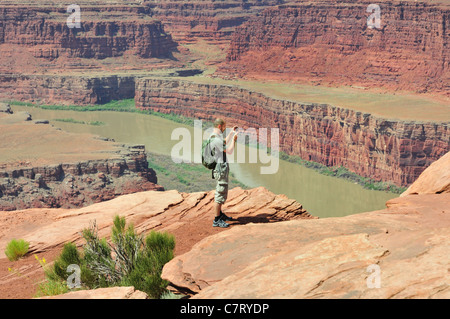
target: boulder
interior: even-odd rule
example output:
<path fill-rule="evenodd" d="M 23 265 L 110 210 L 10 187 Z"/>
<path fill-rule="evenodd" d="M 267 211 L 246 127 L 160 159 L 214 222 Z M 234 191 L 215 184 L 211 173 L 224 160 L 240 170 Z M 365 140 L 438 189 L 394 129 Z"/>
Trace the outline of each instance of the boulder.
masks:
<path fill-rule="evenodd" d="M 419 177 L 401 196 L 405 196 L 413 194 L 429 194 L 450 193 L 450 152 L 441 157 L 438 161 L 431 164 Z"/>
<path fill-rule="evenodd" d="M 0 103 L 0 112 L 11 114 L 13 113 L 9 104 L 4 103 Z"/>

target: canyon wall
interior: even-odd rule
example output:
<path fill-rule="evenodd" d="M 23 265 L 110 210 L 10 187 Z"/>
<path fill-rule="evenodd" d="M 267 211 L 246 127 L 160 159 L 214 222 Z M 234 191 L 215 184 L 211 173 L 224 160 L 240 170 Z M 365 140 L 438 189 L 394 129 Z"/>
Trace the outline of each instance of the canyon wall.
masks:
<path fill-rule="evenodd" d="M 116 144 L 113 140 L 88 134 L 78 134 L 66 132 L 49 125 L 49 121 L 41 119 L 33 120 L 28 112 L 13 112 L 7 104 L 0 103 L 0 150 L 0 210 L 12 210 L 42 207 L 61 207 L 68 208 L 79 207 L 114 198 L 120 195 L 149 190 L 164 190 L 157 183 L 156 173 L 149 166 L 144 145 Z"/>
<path fill-rule="evenodd" d="M 150 190 L 164 190 L 157 183 L 156 173 L 149 168 L 144 147 L 139 145 L 123 145 L 120 151 L 120 158 L 114 159 L 108 158 L 96 160 L 89 160 L 72 163 L 65 163 L 33 167 L 4 168 L 0 164 L 0 210 L 12 210 L 45 207 L 54 207 L 72 208 L 85 206 L 102 201 L 109 200 L 121 195 Z"/>
<path fill-rule="evenodd" d="M 0 5 L 0 44 L 18 45 L 27 47 L 33 56 L 52 60 L 62 56 L 71 58 L 76 57 L 101 59 L 120 56 L 127 52 L 143 58 L 167 56 L 177 47 L 169 34 L 165 33 L 161 22 L 151 18 L 148 6 L 140 6 L 126 5 L 109 7 L 105 4 L 83 5 L 81 11 L 81 21 L 80 28 L 68 28 L 67 19 L 70 14 L 66 12 L 67 6 L 56 6 L 48 3 L 44 5 L 22 5 Z"/>
<path fill-rule="evenodd" d="M 200 84 L 188 81 L 149 79 L 141 78 L 136 81 L 136 107 L 164 113 L 171 113 L 208 120 L 212 120 L 216 117 L 223 117 L 229 122 L 244 128 L 252 127 L 279 128 L 280 134 L 280 150 L 292 155 L 297 155 L 304 159 L 330 166 L 343 166 L 360 175 L 377 180 L 389 181 L 404 186 L 413 182 L 426 167 L 450 150 L 450 123 L 428 123 L 383 119 L 365 113 L 324 104 L 304 103 L 276 99 L 235 86 L 227 85 Z"/>
<path fill-rule="evenodd" d="M 163 0 L 156 2 L 148 1 L 144 3 L 152 8 L 152 16 L 162 21 L 166 29 L 174 38 L 178 43 L 193 42 L 202 39 L 219 44 L 228 44 L 236 27 L 242 24 L 266 8 L 284 2 L 281 0 L 226 0 L 222 1 L 206 0 L 189 1 L 179 0 Z"/>
<path fill-rule="evenodd" d="M 86 76 L 68 75 L 64 76 L 56 75 L 16 75 L 0 74 L 0 99 L 9 100 L 16 100 L 32 102 L 37 102 L 49 104 L 78 105 L 84 105 L 103 104 L 114 100 L 129 99 L 134 98 L 135 90 L 135 76 L 119 76 L 115 75 L 107 76 Z"/>
<path fill-rule="evenodd" d="M 304 80 L 337 85 L 345 85 L 382 86 L 386 88 L 420 92 L 432 91 L 450 96 L 450 5 L 423 2 L 371 1 L 323 1 L 301 2 L 269 8 L 236 29 L 229 48 L 227 58 L 229 62 L 223 66 L 219 73 L 252 78 L 273 78 L 287 80 Z M 380 5 L 380 27 L 368 28 L 367 19 L 371 14 L 365 11 L 372 2 Z"/>

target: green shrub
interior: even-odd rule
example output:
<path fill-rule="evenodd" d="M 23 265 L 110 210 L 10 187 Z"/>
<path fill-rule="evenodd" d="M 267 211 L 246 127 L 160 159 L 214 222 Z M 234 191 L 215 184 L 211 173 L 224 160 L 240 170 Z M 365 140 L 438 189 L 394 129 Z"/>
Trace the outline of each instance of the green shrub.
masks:
<path fill-rule="evenodd" d="M 132 224 L 127 226 L 124 217 L 115 216 L 111 233 L 111 243 L 98 237 L 98 230 L 95 222 L 88 228 L 83 230 L 82 235 L 86 241 L 81 254 L 73 244 L 66 244 L 63 250 L 51 269 L 46 270 L 47 283 L 38 289 L 40 293 L 61 293 L 62 289 L 61 285 L 66 283 L 68 274 L 66 273 L 67 265 L 76 264 L 80 266 L 82 287 L 89 289 L 93 289 L 101 287 L 122 286 L 133 286 L 137 289 L 147 293 L 150 297 L 159 298 L 167 293 L 168 282 L 161 279 L 161 272 L 164 265 L 174 257 L 175 240 L 174 236 L 167 233 L 160 233 L 152 231 L 147 237 L 137 234 Z"/>
<path fill-rule="evenodd" d="M 69 292 L 69 290 L 65 281 L 47 280 L 46 281 L 38 284 L 38 289 L 34 297 L 38 298 L 40 297 L 47 296 L 51 296 L 63 294 Z"/>
<path fill-rule="evenodd" d="M 5 254 L 10 261 L 15 261 L 22 257 L 28 252 L 29 246 L 29 242 L 26 241 L 22 239 L 16 240 L 17 239 L 12 239 L 8 244 L 5 251 Z"/>
<path fill-rule="evenodd" d="M 168 233 L 162 233 L 154 231 L 151 231 L 149 235 L 146 237 L 145 241 L 147 249 L 154 251 L 173 251 L 175 247 L 175 240 L 174 236 Z"/>

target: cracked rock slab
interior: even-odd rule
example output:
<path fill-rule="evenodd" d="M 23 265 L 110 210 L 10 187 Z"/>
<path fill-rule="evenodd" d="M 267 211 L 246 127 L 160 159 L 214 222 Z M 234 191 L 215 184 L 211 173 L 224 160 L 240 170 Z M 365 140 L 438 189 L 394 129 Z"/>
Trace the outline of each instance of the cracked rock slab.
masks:
<path fill-rule="evenodd" d="M 450 298 L 450 278 L 449 274 L 450 256 L 450 193 L 401 197 L 388 202 L 388 208 L 384 210 L 342 217 L 313 220 L 295 220 L 269 224 L 250 224 L 205 238 L 184 255 L 178 256 L 164 267 L 162 276 L 176 287 L 189 290 L 198 298 L 430 298 Z M 379 270 L 381 288 L 373 288 L 374 270 L 369 265 Z"/>

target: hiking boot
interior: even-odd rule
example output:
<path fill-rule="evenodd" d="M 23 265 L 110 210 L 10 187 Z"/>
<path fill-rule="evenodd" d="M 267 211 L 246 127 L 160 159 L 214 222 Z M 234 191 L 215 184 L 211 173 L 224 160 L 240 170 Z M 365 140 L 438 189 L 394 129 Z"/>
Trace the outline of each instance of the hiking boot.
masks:
<path fill-rule="evenodd" d="M 228 225 L 222 218 L 217 219 L 219 220 L 214 219 L 213 223 L 213 227 L 218 227 L 225 228 L 229 227 L 229 223 Z"/>
<path fill-rule="evenodd" d="M 226 215 L 221 211 L 220 214 L 221 219 L 225 221 L 232 221 L 235 219 Z"/>

